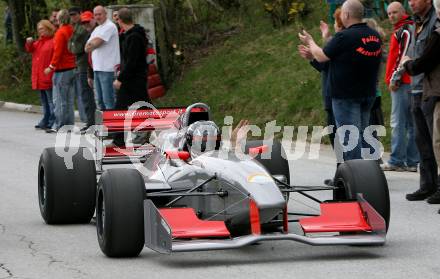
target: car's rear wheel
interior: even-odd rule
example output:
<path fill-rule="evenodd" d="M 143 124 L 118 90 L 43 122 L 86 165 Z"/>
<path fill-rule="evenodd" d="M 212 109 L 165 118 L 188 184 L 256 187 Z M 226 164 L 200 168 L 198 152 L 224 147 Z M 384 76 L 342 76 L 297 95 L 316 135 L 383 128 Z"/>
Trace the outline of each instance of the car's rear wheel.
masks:
<path fill-rule="evenodd" d="M 286 179 L 283 179 L 286 184 L 290 185 L 290 171 L 289 164 L 286 158 L 284 149 L 279 141 L 274 140 L 273 143 L 271 153 L 269 159 L 263 159 L 262 156 L 264 154 L 259 154 L 254 158 L 265 167 L 271 175 L 276 176 L 281 175 Z M 282 224 L 283 215 L 282 212 L 273 219 L 273 223 L 267 224 L 262 224 L 262 229 L 267 232 L 277 231 L 280 230 L 280 224 Z M 263 140 L 255 140 L 253 141 L 248 141 L 246 144 L 246 152 L 248 152 L 249 148 L 265 145 Z M 289 192 L 282 192 L 287 204 L 290 196 Z"/>
<path fill-rule="evenodd" d="M 143 178 L 137 170 L 133 169 L 110 169 L 103 173 L 98 184 L 98 191 L 96 205 L 96 219 L 97 233 L 99 245 L 103 253 L 110 257 L 137 257 L 142 250 L 144 245 L 144 226 L 143 203 L 145 192 L 145 187 Z"/>
<path fill-rule="evenodd" d="M 376 161 L 368 160 L 350 160 L 340 165 L 337 169 L 334 182 L 338 190 L 334 190 L 334 199 L 337 200 L 356 199 L 358 193 L 361 193 L 366 201 L 371 204 L 376 211 L 384 218 L 386 224 L 386 228 L 388 231 L 390 216 L 390 201 L 387 181 L 383 172 Z"/>
<path fill-rule="evenodd" d="M 285 152 L 280 142 L 275 140 L 274 139 L 272 147 L 271 156 L 267 159 L 263 159 L 262 156 L 264 154 L 259 154 L 254 158 L 260 163 L 268 170 L 270 174 L 275 175 L 282 175 L 286 177 L 287 184 L 290 184 L 290 173 L 289 164 L 285 157 Z M 246 152 L 250 148 L 264 145 L 264 140 L 255 140 L 253 141 L 248 141 L 246 144 Z"/>
<path fill-rule="evenodd" d="M 93 215 L 95 207 L 96 191 L 96 171 L 94 161 L 86 159 L 92 158 L 89 150 L 85 148 L 80 148 L 76 154 L 72 157 L 72 165 L 70 170 L 63 157 L 57 155 L 64 153 L 63 151 L 57 152 L 57 148 L 45 148 L 40 158 L 38 170 L 38 195 L 40 211 L 44 221 L 48 224 L 58 224 L 89 223 Z"/>

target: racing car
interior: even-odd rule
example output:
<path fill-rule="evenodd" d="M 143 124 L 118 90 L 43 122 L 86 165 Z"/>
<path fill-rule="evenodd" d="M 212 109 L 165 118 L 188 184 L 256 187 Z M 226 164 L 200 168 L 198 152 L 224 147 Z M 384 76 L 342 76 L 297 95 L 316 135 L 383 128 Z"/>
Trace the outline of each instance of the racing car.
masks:
<path fill-rule="evenodd" d="M 46 148 L 41 155 L 38 171 L 38 193 L 41 215 L 47 224 L 89 223 L 96 212 L 97 239 L 102 252 L 109 257 L 135 257 L 146 247 L 160 253 L 167 253 L 210 250 L 233 249 L 265 241 L 290 240 L 313 245 L 384 245 L 390 217 L 390 205 L 387 181 L 376 161 L 364 160 L 347 161 L 338 167 L 334 180 L 334 186 L 292 185 L 290 171 L 284 148 L 280 142 L 248 141 L 241 147 L 227 147 L 218 127 L 211 119 L 210 107 L 202 103 L 197 103 L 185 108 L 167 108 L 130 111 L 106 111 L 98 113 L 97 120 L 100 128 L 95 131 L 97 143 L 93 149 L 82 148 L 72 158 L 73 168 L 69 169 L 55 148 Z M 103 139 L 114 133 L 135 131 L 154 132 L 157 138 L 143 146 L 110 147 L 104 145 Z M 295 194 L 301 195 L 319 204 L 320 214 L 288 211 L 289 197 Z M 322 201 L 309 193 L 314 191 L 331 191 L 334 199 Z M 293 222 L 300 232 L 294 232 L 288 228 Z"/>

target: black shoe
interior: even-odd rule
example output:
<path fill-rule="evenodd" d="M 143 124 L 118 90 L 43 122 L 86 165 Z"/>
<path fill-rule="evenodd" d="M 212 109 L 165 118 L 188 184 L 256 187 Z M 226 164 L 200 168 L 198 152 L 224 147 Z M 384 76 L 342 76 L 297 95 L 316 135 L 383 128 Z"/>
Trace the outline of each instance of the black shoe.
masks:
<path fill-rule="evenodd" d="M 88 125 L 84 126 L 83 128 L 81 128 L 79 132 L 81 132 L 79 133 L 83 135 L 86 134 L 88 130 L 91 126 L 92 125 Z"/>
<path fill-rule="evenodd" d="M 440 204 L 440 190 L 438 190 L 427 199 L 427 203 L 432 204 Z"/>
<path fill-rule="evenodd" d="M 57 133 L 57 130 L 56 129 L 48 128 L 44 131 L 47 133 Z"/>
<path fill-rule="evenodd" d="M 325 185 L 330 186 L 334 186 L 334 182 L 333 179 L 325 179 L 324 182 Z"/>
<path fill-rule="evenodd" d="M 438 212 L 440 215 L 440 208 Z"/>
<path fill-rule="evenodd" d="M 43 130 L 47 128 L 42 126 L 41 126 L 38 124 L 33 127 L 38 130 Z"/>
<path fill-rule="evenodd" d="M 423 200 L 427 198 L 433 194 L 433 191 L 419 189 L 419 190 L 416 191 L 412 193 L 406 195 L 406 199 L 409 201 L 416 201 Z"/>

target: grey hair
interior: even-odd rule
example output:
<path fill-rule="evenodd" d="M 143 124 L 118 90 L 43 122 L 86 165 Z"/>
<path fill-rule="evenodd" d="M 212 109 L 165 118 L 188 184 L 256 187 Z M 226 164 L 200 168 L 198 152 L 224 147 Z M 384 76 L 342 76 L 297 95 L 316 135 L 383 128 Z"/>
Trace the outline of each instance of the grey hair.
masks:
<path fill-rule="evenodd" d="M 434 0 L 433 3 L 434 6 L 437 12 L 440 12 L 440 0 Z"/>
<path fill-rule="evenodd" d="M 70 24 L 70 17 L 69 13 L 67 9 L 63 9 L 58 12 L 57 17 L 58 20 L 60 25 L 66 24 Z"/>

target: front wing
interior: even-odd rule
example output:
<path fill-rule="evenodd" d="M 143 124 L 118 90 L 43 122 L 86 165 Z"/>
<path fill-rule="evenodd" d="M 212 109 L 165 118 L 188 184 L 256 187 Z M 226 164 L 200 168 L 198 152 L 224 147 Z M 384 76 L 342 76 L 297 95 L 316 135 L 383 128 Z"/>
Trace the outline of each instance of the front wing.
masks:
<path fill-rule="evenodd" d="M 364 199 L 361 194 L 358 194 L 357 202 L 361 211 L 360 215 L 368 229 L 354 233 L 337 234 L 327 235 L 308 233 L 301 235 L 293 233 L 276 233 L 262 234 L 258 232 L 243 236 L 218 239 L 214 237 L 203 239 L 190 237 L 185 239 L 174 237 L 183 228 L 172 227 L 169 223 L 162 215 L 151 200 L 144 200 L 145 246 L 160 253 L 199 251 L 233 249 L 240 248 L 255 243 L 264 241 L 285 240 L 290 240 L 302 243 L 316 246 L 335 245 L 381 245 L 385 243 L 386 239 L 386 227 L 385 222 L 381 215 Z M 329 232 L 336 232 L 337 228 L 344 228 L 344 219 L 337 224 L 333 224 L 333 228 L 329 228 L 329 223 L 321 223 L 322 227 L 327 227 Z M 203 224 L 198 224 L 195 229 L 203 233 Z M 318 216 L 313 224 L 319 227 L 320 220 Z M 340 232 L 346 232 L 349 230 L 340 229 Z"/>

